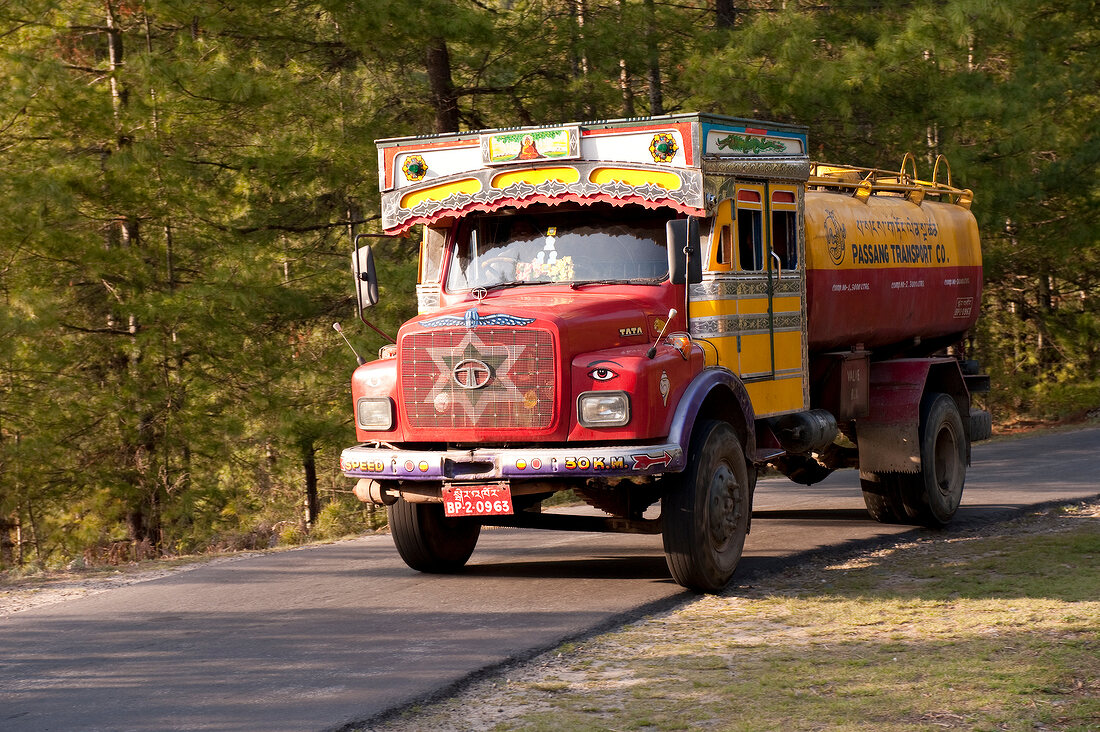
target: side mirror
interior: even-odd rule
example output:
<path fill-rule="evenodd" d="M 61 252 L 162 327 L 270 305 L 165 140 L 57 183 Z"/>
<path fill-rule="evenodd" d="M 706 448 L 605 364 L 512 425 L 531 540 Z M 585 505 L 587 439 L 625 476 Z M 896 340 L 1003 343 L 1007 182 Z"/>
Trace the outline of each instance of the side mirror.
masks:
<path fill-rule="evenodd" d="M 666 223 L 666 235 L 668 251 L 670 281 L 674 284 L 694 284 L 702 281 L 702 257 L 699 245 L 699 233 L 698 220 L 692 216 L 686 219 L 671 220 Z"/>
<path fill-rule="evenodd" d="M 352 260 L 358 308 L 361 316 L 366 309 L 376 304 L 379 300 L 378 284 L 372 249 L 369 245 L 359 246 L 357 237 Z"/>

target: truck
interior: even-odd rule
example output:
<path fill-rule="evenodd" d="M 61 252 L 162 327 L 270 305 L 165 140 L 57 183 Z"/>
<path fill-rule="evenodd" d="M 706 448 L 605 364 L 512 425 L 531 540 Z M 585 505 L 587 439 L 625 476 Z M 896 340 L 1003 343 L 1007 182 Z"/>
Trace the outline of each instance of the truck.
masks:
<path fill-rule="evenodd" d="M 918 178 L 912 154 L 895 171 L 811 162 L 807 127 L 697 113 L 385 139 L 377 142 L 383 231 L 393 236 L 421 227 L 416 316 L 350 379 L 357 444 L 341 451 L 341 467 L 359 500 L 386 507 L 395 548 L 409 568 L 428 573 L 459 572 L 472 554 L 483 526 L 660 534 L 669 571 L 677 583 L 696 592 L 720 592 L 735 573 L 751 524 L 753 496 L 760 470 L 772 469 L 810 486 L 838 468 L 857 468 L 867 511 L 876 521 L 942 527 L 958 510 L 973 442 L 991 435 L 991 415 L 971 402 L 990 382 L 967 353 L 967 334 L 979 315 L 983 267 L 971 190 L 954 187 L 946 158 L 936 158 L 931 179 Z M 373 249 L 357 237 L 352 260 L 360 318 L 379 298 Z M 570 489 L 579 508 L 544 510 L 547 498 Z"/>

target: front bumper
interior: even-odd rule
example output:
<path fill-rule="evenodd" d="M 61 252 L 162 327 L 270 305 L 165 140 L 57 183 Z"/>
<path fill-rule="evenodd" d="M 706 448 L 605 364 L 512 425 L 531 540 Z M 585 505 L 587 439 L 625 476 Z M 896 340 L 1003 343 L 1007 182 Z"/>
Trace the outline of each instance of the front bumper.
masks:
<path fill-rule="evenodd" d="M 362 445 L 346 448 L 341 455 L 341 469 L 347 477 L 360 479 L 416 481 L 463 481 L 632 476 L 640 476 L 679 472 L 685 468 L 686 460 L 682 449 L 677 443 L 637 446 L 546 448 L 541 447 L 435 451 L 405 450 L 379 443 L 375 445 Z"/>

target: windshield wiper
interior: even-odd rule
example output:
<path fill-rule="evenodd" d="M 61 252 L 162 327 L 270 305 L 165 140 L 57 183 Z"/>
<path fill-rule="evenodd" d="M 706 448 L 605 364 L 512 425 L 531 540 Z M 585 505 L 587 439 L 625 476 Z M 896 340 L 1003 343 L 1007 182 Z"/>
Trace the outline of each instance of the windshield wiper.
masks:
<path fill-rule="evenodd" d="M 479 287 L 471 288 L 470 293 L 482 288 L 486 293 L 498 290 L 530 285 L 565 284 L 560 282 L 546 281 L 510 281 L 506 282 L 499 282 L 494 284 Z"/>
<path fill-rule="evenodd" d="M 581 286 L 603 284 L 601 285 L 616 284 L 645 285 L 659 285 L 662 280 L 654 278 L 634 278 L 632 279 L 608 279 L 580 281 L 571 282 L 569 286 L 573 289 L 577 289 Z"/>

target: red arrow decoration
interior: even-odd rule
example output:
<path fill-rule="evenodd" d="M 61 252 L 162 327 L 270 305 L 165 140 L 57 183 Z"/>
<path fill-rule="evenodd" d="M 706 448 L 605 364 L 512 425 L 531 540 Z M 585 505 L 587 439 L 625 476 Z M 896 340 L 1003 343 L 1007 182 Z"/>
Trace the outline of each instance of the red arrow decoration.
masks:
<path fill-rule="evenodd" d="M 654 455 L 649 454 L 631 455 L 631 457 L 634 461 L 634 470 L 647 470 L 655 465 L 660 465 L 666 467 L 672 462 L 673 456 L 669 451 L 665 450 L 662 454 Z"/>

